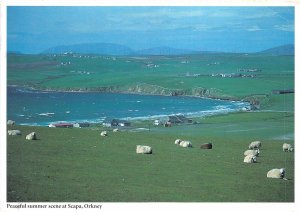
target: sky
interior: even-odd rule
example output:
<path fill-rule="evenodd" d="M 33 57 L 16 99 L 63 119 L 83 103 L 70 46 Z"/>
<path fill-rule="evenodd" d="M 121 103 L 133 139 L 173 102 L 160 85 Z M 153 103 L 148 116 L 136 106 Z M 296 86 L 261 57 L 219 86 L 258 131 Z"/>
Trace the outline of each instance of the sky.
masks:
<path fill-rule="evenodd" d="M 147 7 L 133 6 L 112 7 L 96 6 L 88 7 L 80 6 L 76 7 L 66 6 L 9 6 L 7 12 L 7 41 L 8 51 L 15 51 L 25 53 L 39 53 L 49 48 L 61 45 L 69 45 L 85 43 L 112 43 L 125 45 L 135 50 L 164 46 L 181 49 L 205 51 L 240 52 L 255 52 L 281 45 L 294 44 L 294 7 L 260 7 L 256 6 L 248 7 L 211 7 L 207 6 L 179 7 Z"/>

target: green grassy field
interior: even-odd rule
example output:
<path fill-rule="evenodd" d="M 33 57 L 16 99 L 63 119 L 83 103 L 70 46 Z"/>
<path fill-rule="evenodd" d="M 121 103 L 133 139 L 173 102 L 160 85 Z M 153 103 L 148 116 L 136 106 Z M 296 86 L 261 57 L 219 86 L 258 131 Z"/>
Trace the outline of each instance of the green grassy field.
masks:
<path fill-rule="evenodd" d="M 24 55 L 8 54 L 8 84 L 23 85 L 41 89 L 68 90 L 77 90 L 81 89 L 120 92 L 126 92 L 160 94 L 170 95 L 173 91 L 179 91 L 185 95 L 191 95 L 221 98 L 243 99 L 243 98 L 257 94 L 269 94 L 275 89 L 287 89 L 294 88 L 294 56 L 276 56 L 237 54 L 220 54 L 198 55 L 174 56 L 122 57 L 70 54 L 72 55 Z M 222 74 L 240 73 L 248 75 L 256 75 L 255 78 L 228 78 L 204 76 L 208 74 Z M 253 73 L 245 72 L 239 72 L 239 69 L 259 69 L 262 71 Z M 202 76 L 195 77 L 193 76 L 201 73 Z"/>
<path fill-rule="evenodd" d="M 217 54 L 203 55 L 139 57 L 119 57 L 88 55 L 22 55 L 8 54 L 8 85 L 28 86 L 40 89 L 67 90 L 96 90 L 108 92 L 126 92 L 168 95 L 175 91 L 180 91 L 182 95 L 189 95 L 235 99 L 260 98 L 261 110 L 212 116 L 203 118 L 199 117 L 193 118 L 199 124 L 174 126 L 166 128 L 152 125 L 152 121 L 147 120 L 134 122 L 132 127 L 113 134 L 112 129 L 97 126 L 80 129 L 65 129 L 42 127 L 17 126 L 12 127 L 22 131 L 22 136 L 7 136 L 7 201 L 30 202 L 149 202 L 293 202 L 295 181 L 294 172 L 294 153 L 282 152 L 282 145 L 285 141 L 294 145 L 294 94 L 276 95 L 272 94 L 272 90 L 294 88 L 294 56 L 271 56 L 236 54 Z M 228 78 L 205 76 L 192 77 L 186 75 L 221 73 L 237 73 L 241 68 L 248 69 L 258 68 L 263 71 L 248 74 L 256 74 L 255 78 Z M 262 150 L 257 163 L 251 164 L 243 163 L 243 153 L 254 139 L 262 141 Z M 287 180 L 267 179 L 266 174 L 269 169 L 285 167 Z M 136 145 L 150 145 L 153 149 L 153 155 L 135 154 Z M 173 144 L 178 137 L 193 142 L 193 148 L 186 149 Z M 33 131 L 37 132 L 39 140 L 35 141 L 26 141 L 24 136 Z M 202 150 L 199 145 L 208 142 L 213 142 L 213 150 Z M 108 130 L 109 136 L 100 137 L 101 130 Z M 150 130 L 138 131 L 134 128 L 145 128 Z"/>
<path fill-rule="evenodd" d="M 8 136 L 8 156 L 7 176 L 8 182 L 8 201 L 99 202 L 294 202 L 294 153 L 282 152 L 282 145 L 285 141 L 293 144 L 293 138 L 283 138 L 292 134 L 294 119 L 292 113 L 256 113 L 252 112 L 218 116 L 202 119 L 200 124 L 175 126 L 168 128 L 151 126 L 150 131 L 136 132 L 125 130 L 113 134 L 109 128 L 108 137 L 100 137 L 101 127 L 81 129 L 52 129 L 44 127 L 14 126 L 22 131 L 23 136 Z M 243 164 L 243 153 L 247 148 L 250 142 L 258 139 L 262 141 L 262 148 L 257 164 Z M 269 169 L 286 167 L 287 181 L 267 178 L 266 174 Z M 135 154 L 136 145 L 150 145 L 153 149 L 153 155 Z M 174 144 L 176 137 L 192 141 L 193 148 L 186 149 Z M 39 141 L 26 141 L 24 136 L 32 131 L 37 131 Z M 204 150 L 199 148 L 200 144 L 211 141 L 213 145 L 213 150 Z M 141 127 L 138 122 L 136 126 Z"/>

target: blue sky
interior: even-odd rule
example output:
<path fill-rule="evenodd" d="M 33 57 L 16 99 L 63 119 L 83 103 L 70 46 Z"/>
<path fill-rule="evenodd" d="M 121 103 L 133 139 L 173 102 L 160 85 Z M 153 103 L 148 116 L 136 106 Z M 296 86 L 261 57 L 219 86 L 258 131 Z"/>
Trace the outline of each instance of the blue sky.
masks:
<path fill-rule="evenodd" d="M 8 50 L 26 53 L 38 53 L 48 48 L 61 45 L 98 42 L 122 44 L 136 50 L 161 46 L 167 46 L 175 48 L 208 51 L 245 52 L 254 52 L 285 44 L 294 44 L 294 7 L 288 7 L 165 7 L 65 7 L 61 6 L 55 7 L 37 6 L 31 7 L 9 6 L 7 13 L 7 28 Z"/>

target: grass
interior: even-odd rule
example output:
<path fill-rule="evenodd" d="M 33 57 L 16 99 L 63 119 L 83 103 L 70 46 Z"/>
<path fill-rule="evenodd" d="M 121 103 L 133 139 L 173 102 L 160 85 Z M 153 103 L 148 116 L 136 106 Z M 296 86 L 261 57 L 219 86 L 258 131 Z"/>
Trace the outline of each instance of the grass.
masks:
<path fill-rule="evenodd" d="M 159 93 L 162 89 L 171 90 L 182 90 L 185 94 L 196 95 L 193 91 L 198 88 L 206 89 L 218 92 L 210 94 L 212 96 L 237 98 L 239 99 L 256 94 L 269 94 L 276 89 L 289 89 L 294 87 L 294 56 L 272 56 L 232 54 L 189 55 L 179 56 L 119 57 L 87 55 L 24 55 L 8 54 L 8 84 L 24 85 L 31 86 L 42 89 L 61 89 L 63 90 L 85 88 L 92 89 L 112 87 L 115 92 L 126 91 L 130 91 L 140 85 L 140 92 L 149 93 L 153 92 L 153 86 L 157 87 Z M 239 72 L 238 69 L 250 69 L 257 68 L 263 70 L 260 72 L 255 72 L 256 78 L 227 78 L 203 76 L 199 77 L 186 77 L 186 73 L 195 74 L 230 73 L 237 73 L 252 74 L 245 72 Z M 154 64 L 159 66 L 155 68 L 147 67 L 147 64 Z M 190 63 L 180 63 L 186 60 Z M 23 68 L 28 66 L 30 64 L 30 68 Z"/>
<path fill-rule="evenodd" d="M 184 125 L 169 128 L 157 127 L 151 127 L 150 131 L 138 132 L 123 131 L 115 133 L 110 132 L 108 137 L 100 137 L 101 128 L 83 129 L 53 129 L 42 127 L 15 126 L 22 131 L 23 136 L 8 137 L 8 201 L 93 202 L 294 202 L 294 153 L 282 153 L 282 145 L 285 141 L 275 137 L 287 133 L 293 133 L 293 118 L 285 114 L 243 113 L 212 117 L 202 120 L 201 124 L 188 126 Z M 243 164 L 243 153 L 256 136 L 261 138 L 262 144 L 261 154 L 256 164 Z M 288 181 L 265 178 L 268 169 L 286 167 Z M 141 155 L 135 153 L 135 147 L 140 144 L 152 146 L 153 150 L 153 155 Z M 174 144 L 176 137 L 192 141 L 194 148 L 186 149 Z M 36 141 L 25 141 L 24 136 L 32 131 L 36 131 L 40 139 Z M 206 142 L 213 142 L 213 150 L 200 150 L 199 145 Z M 255 129 L 248 135 L 244 130 L 251 126 Z M 283 122 L 288 123 L 286 129 L 279 130 Z M 257 123 L 267 126 L 271 129 L 261 129 Z M 252 115 L 260 118 L 254 123 Z"/>
<path fill-rule="evenodd" d="M 272 95 L 273 89 L 288 89 L 294 87 L 294 56 L 272 56 L 232 54 L 138 57 L 116 57 L 89 55 L 26 55 L 8 54 L 8 84 L 22 85 L 45 89 L 110 88 L 110 91 L 119 91 L 165 94 L 173 90 L 184 90 L 185 94 L 194 95 L 201 89 L 207 89 L 215 96 L 242 99 L 254 96 L 263 96 L 261 103 L 261 110 L 256 112 L 241 112 L 202 118 L 198 117 L 192 118 L 199 124 L 174 126 L 166 128 L 159 126 L 153 126 L 150 120 L 133 122 L 133 128 L 146 128 L 151 130 L 136 132 L 127 129 L 113 134 L 109 128 L 98 126 L 82 129 L 58 129 L 45 127 L 13 126 L 22 131 L 22 136 L 7 136 L 7 201 L 18 202 L 231 202 L 294 202 L 295 173 L 294 168 L 294 153 L 281 152 L 283 142 L 294 144 L 294 94 Z M 217 78 L 205 76 L 197 77 L 185 77 L 187 72 L 192 74 L 235 73 L 242 68 L 255 68 L 262 69 L 255 78 Z M 243 153 L 254 139 L 262 141 L 262 148 L 257 164 L 243 164 Z M 268 179 L 266 176 L 268 169 L 285 167 L 287 180 Z M 153 149 L 153 155 L 135 154 L 136 145 L 150 145 Z M 194 148 L 185 149 L 174 144 L 176 138 L 191 140 Z M 26 141 L 24 136 L 33 131 L 37 132 L 39 141 Z M 199 145 L 208 142 L 213 142 L 213 150 L 201 150 Z M 109 130 L 109 137 L 100 137 L 101 130 Z M 149 63 L 158 65 L 157 69 L 146 67 Z M 189 63 L 180 63 L 187 59 Z"/>

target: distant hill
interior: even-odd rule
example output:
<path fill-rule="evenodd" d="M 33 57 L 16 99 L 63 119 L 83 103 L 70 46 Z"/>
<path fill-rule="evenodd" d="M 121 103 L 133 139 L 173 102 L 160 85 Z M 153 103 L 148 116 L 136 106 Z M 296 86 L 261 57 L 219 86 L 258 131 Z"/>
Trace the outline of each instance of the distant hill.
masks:
<path fill-rule="evenodd" d="M 194 54 L 198 52 L 190 50 L 179 49 L 168 47 L 156 47 L 154 48 L 145 49 L 141 50 L 135 51 L 135 54 L 138 55 L 179 55 L 190 54 Z"/>
<path fill-rule="evenodd" d="M 134 51 L 128 47 L 123 45 L 108 43 L 86 43 L 86 44 L 66 45 L 62 46 L 58 46 L 51 48 L 48 49 L 42 52 L 42 54 L 57 54 L 61 53 L 70 52 L 86 54 L 91 54 L 112 55 L 128 55 L 133 54 Z"/>
<path fill-rule="evenodd" d="M 22 54 L 22 52 L 18 51 L 8 51 L 7 54 Z"/>
<path fill-rule="evenodd" d="M 138 50 L 134 50 L 124 45 L 115 44 L 111 43 L 84 43 L 86 44 L 66 45 L 53 47 L 46 50 L 41 53 L 44 54 L 61 54 L 66 52 L 70 52 L 86 54 L 114 55 L 116 56 L 127 55 L 177 55 L 198 54 L 204 54 L 219 53 L 221 52 L 205 51 L 198 51 L 194 50 L 178 49 L 174 48 L 165 46 L 146 49 Z M 290 44 L 288 45 L 284 45 L 272 48 L 262 51 L 256 53 L 256 54 L 279 55 L 294 55 L 294 45 Z"/>
<path fill-rule="evenodd" d="M 258 52 L 256 53 L 262 54 L 279 55 L 294 55 L 295 49 L 294 45 L 290 44 L 286 45 L 284 45 L 268 49 L 267 49 L 263 51 Z"/>
<path fill-rule="evenodd" d="M 179 49 L 168 47 L 159 47 L 151 48 L 147 49 L 137 50 L 136 51 L 126 46 L 117 44 L 107 43 L 87 43 L 85 44 L 67 45 L 52 47 L 40 53 L 43 54 L 61 54 L 67 52 L 80 53 L 85 54 L 89 54 L 112 55 L 166 55 L 176 55 L 195 54 L 212 53 L 214 52 L 197 51 L 191 50 Z"/>

